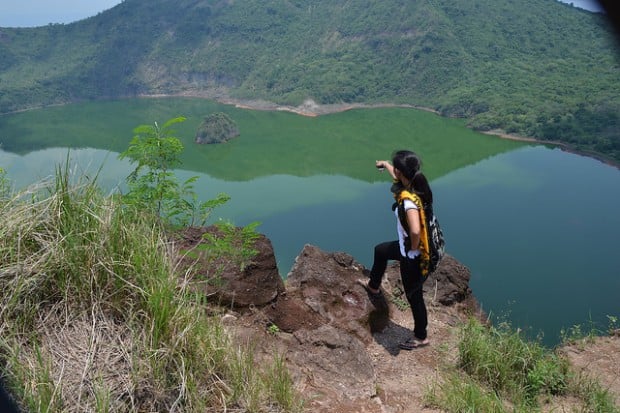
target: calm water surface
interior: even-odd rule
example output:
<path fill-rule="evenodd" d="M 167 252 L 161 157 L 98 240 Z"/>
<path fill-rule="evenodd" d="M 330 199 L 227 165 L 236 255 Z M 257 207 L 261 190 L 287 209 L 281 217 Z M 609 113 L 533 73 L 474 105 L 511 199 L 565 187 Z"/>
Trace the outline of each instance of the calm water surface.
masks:
<path fill-rule="evenodd" d="M 436 201 L 435 209 L 441 221 L 447 241 L 447 251 L 472 270 L 471 288 L 486 311 L 527 331 L 533 336 L 543 334 L 543 342 L 552 345 L 558 342 L 562 328 L 593 322 L 600 328 L 608 327 L 608 316 L 620 317 L 620 213 L 620 171 L 596 160 L 539 146 L 523 148 L 496 156 L 450 173 L 432 182 Z M 287 175 L 276 175 L 243 182 L 229 182 L 199 173 L 197 189 L 202 199 L 212 198 L 219 192 L 229 193 L 233 200 L 214 214 L 242 226 L 257 220 L 263 224 L 258 228 L 272 240 L 281 274 L 285 277 L 303 246 L 309 243 L 328 251 L 345 251 L 367 266 L 371 266 L 373 244 L 394 238 L 394 225 L 388 181 L 372 183 L 343 176 L 327 175 L 300 178 Z M 0 151 L 0 163 L 19 187 L 51 175 L 56 164 L 64 163 L 68 149 L 49 149 L 20 156 Z M 110 190 L 123 181 L 131 169 L 127 163 L 118 161 L 116 153 L 90 149 L 70 151 L 76 175 L 93 174 L 103 163 L 104 167 L 99 176 L 100 185 Z M 177 172 L 181 180 L 198 174 L 182 170 Z"/>
<path fill-rule="evenodd" d="M 608 316 L 620 317 L 620 188 L 620 171 L 596 160 L 540 146 L 525 148 L 497 156 L 451 173 L 432 182 L 436 201 L 435 209 L 442 222 L 449 252 L 472 270 L 471 287 L 484 309 L 500 320 L 507 320 L 527 331 L 531 337 L 541 336 L 544 343 L 553 345 L 559 340 L 561 330 L 580 324 L 605 329 L 609 326 Z M 387 184 L 365 185 L 333 176 L 330 181 L 334 187 L 360 191 L 349 199 L 332 198 L 332 202 L 315 205 L 305 205 L 264 218 L 262 228 L 272 239 L 283 269 L 289 268 L 304 242 L 315 244 L 329 251 L 345 250 L 367 266 L 372 264 L 372 249 L 375 243 L 393 238 L 394 222 L 390 209 L 391 200 Z"/>
<path fill-rule="evenodd" d="M 472 269 L 471 287 L 485 309 L 514 322 L 534 335 L 544 332 L 544 343 L 553 344 L 558 340 L 562 328 L 593 322 L 601 329 L 609 327 L 608 316 L 618 317 L 620 313 L 620 222 L 620 171 L 593 159 L 541 147 L 529 147 L 489 159 L 438 179 L 434 184 L 440 198 L 439 210 L 450 241 L 450 252 Z"/>

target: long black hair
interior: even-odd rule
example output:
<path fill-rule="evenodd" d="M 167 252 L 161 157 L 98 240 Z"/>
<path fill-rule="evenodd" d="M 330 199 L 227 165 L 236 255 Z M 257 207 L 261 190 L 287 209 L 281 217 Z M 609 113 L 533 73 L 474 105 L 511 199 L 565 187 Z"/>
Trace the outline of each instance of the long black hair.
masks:
<path fill-rule="evenodd" d="M 433 199 L 433 195 L 428 181 L 424 174 L 421 171 L 421 161 L 417 154 L 408 150 L 399 150 L 393 153 L 392 160 L 393 166 L 401 172 L 410 182 L 410 188 L 405 188 L 411 190 L 421 197 L 424 204 L 432 205 Z"/>

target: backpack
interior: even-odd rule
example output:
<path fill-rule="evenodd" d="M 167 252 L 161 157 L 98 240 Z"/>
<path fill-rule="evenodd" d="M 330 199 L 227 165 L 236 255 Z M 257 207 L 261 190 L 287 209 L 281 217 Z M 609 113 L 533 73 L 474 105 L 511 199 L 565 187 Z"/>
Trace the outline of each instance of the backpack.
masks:
<path fill-rule="evenodd" d="M 419 248 L 421 252 L 421 265 L 422 275 L 425 277 L 434 272 L 445 254 L 445 243 L 442 231 L 437 218 L 433 211 L 432 204 L 428 204 L 424 205 L 421 199 L 417 194 L 402 190 L 397 197 L 397 202 L 394 206 L 398 208 L 398 216 L 401 224 L 407 233 L 410 233 L 404 208 L 404 200 L 409 199 L 416 205 L 419 211 L 422 225 L 421 224 L 420 243 Z M 410 243 L 406 249 L 411 248 Z"/>

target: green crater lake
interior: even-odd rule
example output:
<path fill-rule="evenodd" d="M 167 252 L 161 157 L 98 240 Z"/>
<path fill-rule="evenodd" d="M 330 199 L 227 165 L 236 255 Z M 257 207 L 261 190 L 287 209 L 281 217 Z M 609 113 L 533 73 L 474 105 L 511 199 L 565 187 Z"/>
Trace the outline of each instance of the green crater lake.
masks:
<path fill-rule="evenodd" d="M 284 278 L 304 245 L 310 243 L 328 251 L 345 251 L 369 268 L 374 244 L 396 236 L 387 176 L 374 168 L 374 159 L 388 159 L 394 149 L 413 149 L 420 154 L 435 194 L 435 210 L 440 219 L 447 242 L 447 251 L 472 270 L 471 288 L 485 311 L 498 319 L 507 320 L 551 346 L 559 342 L 561 330 L 580 324 L 606 330 L 610 317 L 620 317 L 620 263 L 618 235 L 620 231 L 620 170 L 596 160 L 539 145 L 528 145 L 472 132 L 459 120 L 442 118 L 431 113 L 405 108 L 360 109 L 312 118 L 289 113 L 246 110 L 201 99 L 169 98 L 86 103 L 0 116 L 0 164 L 17 188 L 48 178 L 69 155 L 75 176 L 97 176 L 100 187 L 114 192 L 133 168 L 126 162 L 118 161 L 118 153 L 126 149 L 136 125 L 163 122 L 180 114 L 188 119 L 175 129 L 185 147 L 182 169 L 176 171 L 181 180 L 199 175 L 196 189 L 201 199 L 209 199 L 224 191 L 232 197 L 229 203 L 214 212 L 213 219 L 227 219 L 238 225 L 260 222 L 259 230 L 272 240 L 281 274 Z M 235 121 L 242 135 L 224 145 L 196 145 L 192 139 L 203 117 L 214 112 L 225 112 Z"/>

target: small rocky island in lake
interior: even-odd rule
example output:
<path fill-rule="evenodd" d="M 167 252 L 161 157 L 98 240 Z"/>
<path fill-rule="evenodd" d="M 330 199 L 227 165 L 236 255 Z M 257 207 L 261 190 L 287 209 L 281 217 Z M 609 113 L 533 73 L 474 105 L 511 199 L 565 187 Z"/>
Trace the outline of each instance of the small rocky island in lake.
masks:
<path fill-rule="evenodd" d="M 195 142 L 199 144 L 207 144 L 222 143 L 240 135 L 240 133 L 236 124 L 229 116 L 221 112 L 220 112 L 210 114 L 204 118 L 196 133 Z"/>

